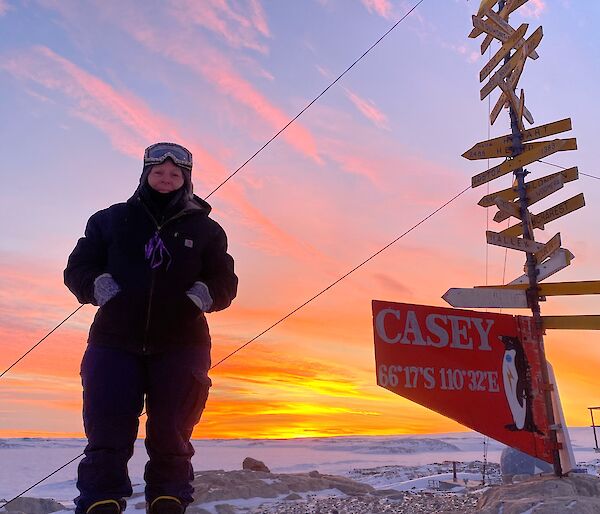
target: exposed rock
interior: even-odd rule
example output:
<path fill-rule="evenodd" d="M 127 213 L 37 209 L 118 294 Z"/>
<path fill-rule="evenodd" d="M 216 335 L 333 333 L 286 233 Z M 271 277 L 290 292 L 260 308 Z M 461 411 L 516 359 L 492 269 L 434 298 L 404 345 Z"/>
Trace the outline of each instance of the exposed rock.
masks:
<path fill-rule="evenodd" d="M 16 514 L 20 512 L 28 514 L 47 514 L 59 511 L 66 509 L 63 505 L 51 499 L 44 499 L 25 497 L 21 497 L 14 500 L 3 508 L 7 511 Z"/>
<path fill-rule="evenodd" d="M 263 462 L 250 457 L 246 457 L 242 464 L 242 469 L 246 470 L 266 472 L 266 473 L 270 473 L 270 470 Z"/>
<path fill-rule="evenodd" d="M 558 478 L 554 476 L 548 476 L 534 477 L 515 484 L 493 487 L 484 493 L 478 502 L 477 507 L 482 514 L 519 514 L 535 507 L 535 514 L 560 514 L 571 511 L 579 514 L 596 513 L 600 512 L 600 479 L 589 475 L 581 475 L 575 474 L 568 477 Z"/>
<path fill-rule="evenodd" d="M 300 500 L 302 497 L 296 493 L 292 493 L 283 498 L 283 499 L 287 501 Z"/>
<path fill-rule="evenodd" d="M 217 514 L 236 514 L 236 510 L 235 507 L 229 504 L 216 504 L 215 507 Z"/>
<path fill-rule="evenodd" d="M 335 489 L 350 496 L 357 496 L 373 492 L 374 488 L 369 485 L 360 483 L 344 477 L 320 474 L 316 477 L 306 473 L 290 474 L 276 474 L 258 471 L 240 470 L 242 471 L 212 471 L 196 472 L 193 484 L 195 489 L 193 505 L 201 505 L 208 502 L 217 502 L 237 499 L 262 498 L 274 498 L 283 497 L 290 494 Z"/>

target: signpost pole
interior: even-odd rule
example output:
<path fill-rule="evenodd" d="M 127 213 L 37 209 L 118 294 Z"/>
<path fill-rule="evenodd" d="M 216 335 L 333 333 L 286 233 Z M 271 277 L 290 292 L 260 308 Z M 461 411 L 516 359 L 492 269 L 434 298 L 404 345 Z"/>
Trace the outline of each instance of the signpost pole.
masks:
<path fill-rule="evenodd" d="M 539 299 L 539 288 L 537 279 L 536 260 L 534 254 L 526 252 L 526 265 L 529 284 L 527 291 L 528 304 L 532 311 L 536 330 L 540 347 L 541 369 L 547 415 L 550 428 L 550 441 L 552 448 L 554 471 L 556 476 L 562 476 L 562 469 L 560 461 L 556 427 L 554 416 L 549 378 L 548 366 L 545 354 L 542 334 L 543 330 Z M 531 216 L 528 210 L 528 204 L 525 177 L 528 173 L 522 166 L 514 171 L 517 188 L 523 226 L 523 239 L 535 241 Z M 521 121 L 511 102 L 509 102 L 509 110 L 511 122 L 513 158 L 519 155 L 523 152 L 522 134 L 520 128 Z M 499 12 L 505 7 L 505 0 L 499 0 Z M 509 61 L 511 56 L 509 52 L 505 59 L 505 64 Z"/>

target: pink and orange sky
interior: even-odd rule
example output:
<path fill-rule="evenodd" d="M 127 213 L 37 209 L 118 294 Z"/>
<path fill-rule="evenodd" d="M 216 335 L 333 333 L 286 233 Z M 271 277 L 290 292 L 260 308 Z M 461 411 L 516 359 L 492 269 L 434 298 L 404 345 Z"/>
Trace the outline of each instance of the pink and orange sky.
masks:
<path fill-rule="evenodd" d="M 0 100 L 3 153 L 0 215 L 3 220 L 0 242 L 0 367 L 2 371 L 79 305 L 61 282 L 66 259 L 92 212 L 128 198 L 138 184 L 143 148 L 159 140 L 176 140 L 193 150 L 195 192 L 203 197 L 242 163 L 390 27 L 415 2 L 400 0 L 316 0 L 265 2 L 261 0 L 143 1 L 0 0 Z M 470 177 L 486 169 L 486 161 L 466 161 L 459 156 L 474 143 L 488 138 L 487 101 L 479 101 L 480 40 L 467 39 L 478 1 L 425 1 L 403 23 L 240 173 L 210 198 L 214 217 L 226 228 L 240 281 L 239 295 L 230 310 L 210 315 L 214 362 L 240 346 L 375 252 L 470 184 Z M 420 433 L 460 430 L 460 425 L 375 386 L 371 299 L 438 305 L 447 288 L 506 282 L 522 273 L 522 256 L 502 249 L 485 246 L 485 227 L 501 230 L 476 202 L 483 194 L 510 186 L 509 176 L 466 194 L 337 286 L 212 371 L 214 387 L 196 437 L 289 437 L 327 435 Z M 537 125 L 571 116 L 580 149 L 545 159 L 561 166 L 579 165 L 580 172 L 600 176 L 596 159 L 600 38 L 593 23 L 600 15 L 598 2 L 531 0 L 510 21 L 545 27 L 537 61 L 529 60 L 520 82 Z M 0 380 L 0 437 L 82 435 L 79 363 L 95 308 L 87 305 Z M 600 403 L 595 380 L 600 366 L 600 343 L 596 332 L 549 332 L 546 349 L 557 373 L 567 420 L 572 425 L 588 424 L 588 406 Z M 599 246 L 594 225 L 600 214 L 600 182 L 584 176 L 540 204 L 540 211 L 583 190 L 588 205 L 538 235 L 544 242 L 558 231 L 576 258 L 557 280 L 600 279 Z M 550 300 L 541 306 L 545 314 L 599 314 L 600 302 L 593 297 Z M 507 132 L 508 117 L 505 111 L 490 131 L 491 138 Z M 535 178 L 556 169 L 539 163 L 529 168 Z"/>

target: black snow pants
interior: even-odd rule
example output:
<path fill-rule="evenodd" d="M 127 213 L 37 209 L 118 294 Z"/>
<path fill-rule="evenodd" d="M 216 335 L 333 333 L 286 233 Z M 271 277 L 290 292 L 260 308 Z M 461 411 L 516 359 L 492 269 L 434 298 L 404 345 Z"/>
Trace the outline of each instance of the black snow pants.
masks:
<path fill-rule="evenodd" d="M 85 450 L 85 456 L 79 464 L 77 485 L 80 494 L 75 500 L 77 514 L 83 514 L 93 502 L 109 499 L 118 500 L 125 509 L 125 498 L 133 494 L 126 463 L 131 458 L 139 424 L 138 418 L 142 412 L 145 404 L 147 415 L 145 444 L 149 458 L 144 472 L 146 501 L 150 502 L 158 496 L 175 496 L 185 505 L 193 501 L 193 472 L 191 461 L 194 452 L 190 439 L 194 425 L 199 421 L 207 399 L 210 382 L 207 373 L 210 366 L 210 346 L 182 346 L 158 354 L 141 355 L 115 348 L 89 345 L 84 355 L 81 367 L 83 390 L 83 420 L 88 443 Z"/>

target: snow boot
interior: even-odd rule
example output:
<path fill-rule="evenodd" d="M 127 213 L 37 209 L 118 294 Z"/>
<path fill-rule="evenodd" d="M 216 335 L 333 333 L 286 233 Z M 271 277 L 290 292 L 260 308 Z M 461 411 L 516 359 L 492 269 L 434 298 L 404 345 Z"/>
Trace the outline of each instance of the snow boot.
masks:
<path fill-rule="evenodd" d="M 86 514 L 122 514 L 122 505 L 117 500 L 109 499 L 95 502 L 86 510 Z"/>
<path fill-rule="evenodd" d="M 172 496 L 159 496 L 151 502 L 148 510 L 148 514 L 182 514 L 185 512 L 185 508 L 182 504 L 180 500 Z"/>

